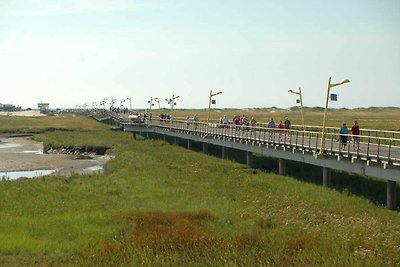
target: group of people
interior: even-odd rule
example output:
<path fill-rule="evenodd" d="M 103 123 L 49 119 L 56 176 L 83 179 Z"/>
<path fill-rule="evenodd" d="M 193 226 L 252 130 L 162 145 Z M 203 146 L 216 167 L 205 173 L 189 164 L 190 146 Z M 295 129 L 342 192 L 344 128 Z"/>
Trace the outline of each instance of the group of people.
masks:
<path fill-rule="evenodd" d="M 111 107 L 108 109 L 112 112 L 119 113 L 128 114 L 129 109 L 126 107 Z"/>
<path fill-rule="evenodd" d="M 360 145 L 360 128 L 357 121 L 354 121 L 354 123 L 350 130 L 353 142 L 353 150 L 356 150 L 356 146 L 357 146 L 357 150 L 360 150 L 359 143 Z M 346 149 L 346 147 L 348 140 L 349 133 L 349 129 L 346 124 L 347 123 L 343 123 L 339 131 L 340 137 L 338 140 L 338 142 L 340 138 L 340 148 L 342 149 Z"/>
<path fill-rule="evenodd" d="M 235 114 L 232 120 L 233 124 L 233 125 L 237 126 L 241 126 L 241 125 L 247 128 L 248 127 L 250 126 L 255 128 L 257 123 L 253 116 L 250 120 L 249 120 L 246 115 L 243 114 L 242 116 L 236 115 Z M 222 119 L 222 124 L 228 124 L 228 119 L 225 114 L 224 117 Z"/>

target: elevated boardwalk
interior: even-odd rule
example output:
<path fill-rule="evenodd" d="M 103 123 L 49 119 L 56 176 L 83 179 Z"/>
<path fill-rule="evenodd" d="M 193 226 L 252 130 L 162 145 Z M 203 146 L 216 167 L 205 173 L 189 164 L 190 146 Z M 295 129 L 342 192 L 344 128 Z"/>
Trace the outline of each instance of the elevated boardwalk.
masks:
<path fill-rule="evenodd" d="M 132 132 L 134 139 L 137 133 L 153 133 L 187 140 L 187 147 L 190 148 L 192 142 L 200 142 L 203 146 L 203 152 L 207 153 L 209 144 L 221 147 L 221 156 L 225 157 L 227 147 L 247 152 L 246 162 L 250 165 L 253 153 L 279 158 L 279 173 L 284 175 L 286 171 L 286 161 L 290 160 L 319 166 L 323 168 L 323 184 L 329 187 L 331 180 L 331 170 L 333 169 L 347 172 L 376 177 L 387 181 L 387 208 L 394 210 L 398 207 L 396 183 L 400 181 L 400 132 L 390 131 L 381 131 L 362 129 L 359 147 L 356 143 L 354 147 L 349 134 L 349 142 L 345 148 L 341 148 L 339 140 L 339 133 L 333 128 L 326 133 L 324 154 L 320 154 L 321 133 L 316 126 L 307 126 L 304 131 L 297 127 L 289 130 L 281 131 L 264 127 L 248 127 L 218 124 L 178 120 L 171 121 L 147 120 L 140 122 L 130 122 L 126 116 L 113 114 L 113 119 L 119 122 L 124 131 Z"/>

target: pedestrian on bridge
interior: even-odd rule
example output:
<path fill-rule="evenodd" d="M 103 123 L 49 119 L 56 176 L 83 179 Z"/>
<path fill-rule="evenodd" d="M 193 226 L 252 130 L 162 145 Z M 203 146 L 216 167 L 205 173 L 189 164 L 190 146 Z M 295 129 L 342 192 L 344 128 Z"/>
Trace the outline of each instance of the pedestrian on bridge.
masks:
<path fill-rule="evenodd" d="M 354 123 L 351 129 L 353 144 L 353 150 L 355 150 L 355 146 L 357 143 L 357 150 L 360 150 L 359 146 L 360 140 L 360 135 L 359 137 L 360 131 L 360 129 L 357 121 L 354 121 Z"/>
<path fill-rule="evenodd" d="M 226 115 L 225 114 L 222 120 L 223 125 L 224 123 L 224 128 L 228 128 L 228 123 L 229 123 L 228 119 Z"/>
<path fill-rule="evenodd" d="M 285 128 L 283 123 L 281 120 L 277 127 L 278 129 L 279 137 L 279 141 L 282 141 L 282 132 L 283 132 Z"/>
<path fill-rule="evenodd" d="M 285 135 L 285 139 L 287 135 L 290 134 L 291 123 L 289 119 L 287 117 L 286 120 L 284 121 Z"/>
<path fill-rule="evenodd" d="M 347 144 L 348 139 L 348 135 L 349 131 L 346 125 L 346 123 L 343 123 L 342 127 L 341 127 L 339 132 L 340 134 L 340 147 L 341 149 L 345 149 Z"/>
<path fill-rule="evenodd" d="M 273 138 L 273 136 L 275 129 L 275 123 L 272 117 L 271 120 L 268 122 L 267 127 L 269 128 L 270 136 L 270 140 L 274 139 Z"/>

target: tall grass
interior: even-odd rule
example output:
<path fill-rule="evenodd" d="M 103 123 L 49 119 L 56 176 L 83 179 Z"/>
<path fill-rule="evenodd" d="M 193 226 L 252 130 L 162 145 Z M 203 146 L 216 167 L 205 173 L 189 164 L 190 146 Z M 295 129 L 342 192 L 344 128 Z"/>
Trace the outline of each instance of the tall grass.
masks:
<path fill-rule="evenodd" d="M 65 177 L 51 176 L 42 178 L 0 182 L 0 265 L 56 265 L 109 266 L 115 265 L 180 266 L 248 266 L 289 265 L 394 266 L 400 263 L 400 218 L 398 214 L 377 206 L 367 199 L 343 193 L 306 182 L 268 172 L 254 171 L 239 163 L 208 156 L 157 140 L 132 139 L 127 133 L 93 129 L 85 132 L 71 131 L 58 131 L 38 136 L 41 140 L 54 146 L 75 145 L 107 146 L 118 156 L 108 163 L 106 173 Z"/>

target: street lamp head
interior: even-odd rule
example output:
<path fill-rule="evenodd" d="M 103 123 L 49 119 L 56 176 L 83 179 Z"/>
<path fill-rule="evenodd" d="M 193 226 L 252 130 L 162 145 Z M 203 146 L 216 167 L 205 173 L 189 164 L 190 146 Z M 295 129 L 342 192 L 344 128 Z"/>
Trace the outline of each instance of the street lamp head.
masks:
<path fill-rule="evenodd" d="M 294 93 L 292 89 L 289 89 L 288 92 L 290 93 Z"/>
<path fill-rule="evenodd" d="M 341 81 L 340 84 L 348 83 L 351 82 L 347 79 L 345 79 Z"/>

